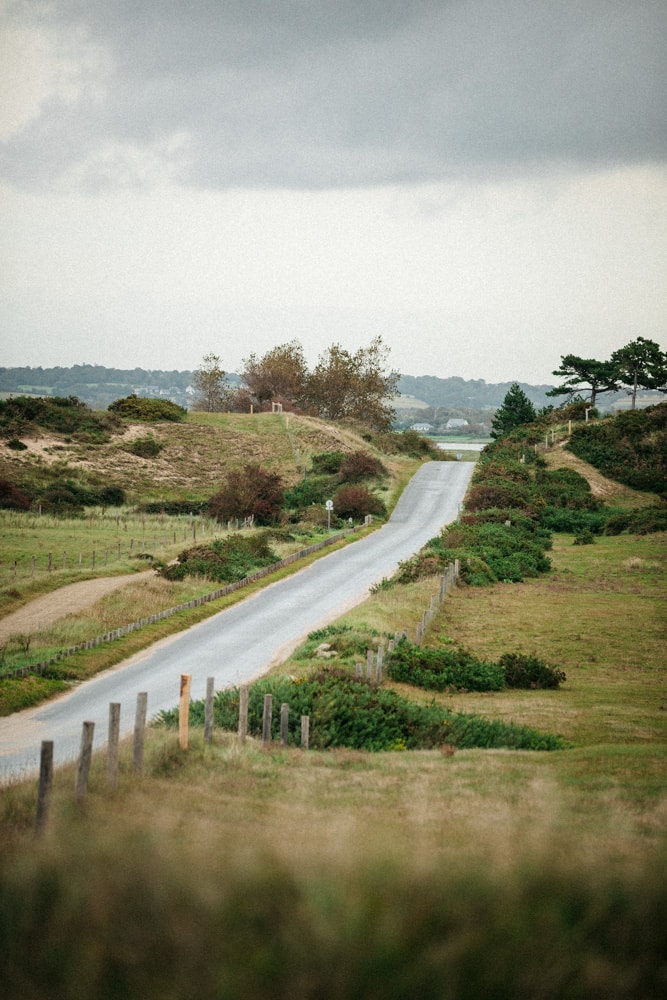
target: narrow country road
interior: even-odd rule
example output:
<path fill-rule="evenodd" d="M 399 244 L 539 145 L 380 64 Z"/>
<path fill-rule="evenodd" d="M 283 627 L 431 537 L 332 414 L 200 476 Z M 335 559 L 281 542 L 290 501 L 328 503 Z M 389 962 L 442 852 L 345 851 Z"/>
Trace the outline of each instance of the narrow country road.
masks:
<path fill-rule="evenodd" d="M 217 689 L 250 680 L 285 658 L 309 631 L 333 619 L 363 600 L 372 584 L 392 575 L 399 562 L 411 556 L 444 525 L 456 519 L 473 469 L 474 463 L 432 462 L 422 466 L 407 487 L 387 524 L 362 540 L 323 557 L 300 572 L 267 587 L 247 599 L 185 631 L 156 644 L 80 686 L 59 699 L 0 720 L 0 781 L 37 770 L 42 739 L 54 740 L 54 760 L 58 764 L 77 757 L 83 721 L 94 721 L 96 749 L 106 742 L 109 702 L 121 702 L 121 733 L 132 731 L 137 693 L 147 691 L 149 717 L 178 703 L 180 674 L 192 674 L 192 699 L 204 698 L 207 677 L 214 677 Z"/>

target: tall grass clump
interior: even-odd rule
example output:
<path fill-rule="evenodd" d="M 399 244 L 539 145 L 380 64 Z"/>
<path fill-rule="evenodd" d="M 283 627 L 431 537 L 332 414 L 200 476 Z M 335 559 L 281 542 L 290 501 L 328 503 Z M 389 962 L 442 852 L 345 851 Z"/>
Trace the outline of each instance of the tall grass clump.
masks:
<path fill-rule="evenodd" d="M 585 868 L 537 856 L 511 866 L 465 862 L 422 869 L 417 859 L 359 849 L 346 863 L 312 849 L 292 864 L 270 850 L 253 850 L 247 835 L 211 838 L 199 853 L 152 833 L 130 834 L 112 824 L 108 834 L 77 831 L 74 823 L 59 843 L 36 844 L 28 854 L 0 859 L 0 977 L 7 1000 L 96 1000 L 115 997 L 169 1000 L 287 1000 L 297 996 L 339 1000 L 361 997 L 388 1000 L 477 1000 L 481 997 L 596 1000 L 652 1000 L 665 994 L 667 933 L 664 890 L 656 874 L 661 858 L 649 857 L 622 874 L 601 865 Z"/>

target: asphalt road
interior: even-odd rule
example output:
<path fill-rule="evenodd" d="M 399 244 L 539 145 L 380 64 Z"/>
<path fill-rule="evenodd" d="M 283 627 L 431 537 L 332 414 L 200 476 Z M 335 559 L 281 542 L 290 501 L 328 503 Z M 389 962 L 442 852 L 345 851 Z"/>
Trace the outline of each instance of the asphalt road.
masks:
<path fill-rule="evenodd" d="M 272 585 L 176 636 L 170 637 L 103 673 L 56 700 L 0 720 L 0 781 L 37 770 L 42 740 L 54 740 L 54 761 L 58 763 L 77 758 L 83 721 L 95 721 L 95 748 L 104 745 L 107 735 L 109 702 L 121 702 L 121 733 L 126 734 L 133 730 L 137 693 L 148 692 L 148 717 L 178 704 L 180 674 L 192 674 L 192 699 L 204 698 L 207 677 L 215 677 L 216 689 L 232 686 L 258 676 L 283 658 L 312 630 L 332 620 L 365 598 L 371 585 L 393 574 L 399 562 L 411 556 L 444 525 L 455 520 L 473 469 L 474 463 L 433 462 L 422 465 L 404 492 L 388 523 L 365 538 L 323 557 L 301 571 Z"/>

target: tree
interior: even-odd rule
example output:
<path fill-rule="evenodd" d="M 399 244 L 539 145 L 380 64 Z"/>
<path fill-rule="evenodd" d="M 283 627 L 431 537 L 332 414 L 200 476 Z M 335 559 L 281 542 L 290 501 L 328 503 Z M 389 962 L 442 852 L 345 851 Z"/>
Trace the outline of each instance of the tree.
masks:
<path fill-rule="evenodd" d="M 518 383 L 514 382 L 508 391 L 501 405 L 496 411 L 492 421 L 491 438 L 498 439 L 503 437 L 522 424 L 533 422 L 536 418 L 535 407 L 523 391 Z"/>
<path fill-rule="evenodd" d="M 226 380 L 226 374 L 221 365 L 221 360 L 219 356 L 213 353 L 208 353 L 204 357 L 200 366 L 193 374 L 192 382 L 197 394 L 195 398 L 193 409 L 208 412 L 219 412 L 228 409 L 229 386 Z"/>
<path fill-rule="evenodd" d="M 547 396 L 567 395 L 572 397 L 584 390 L 588 390 L 590 394 L 590 405 L 595 406 L 597 394 L 618 390 L 619 386 L 615 366 L 611 361 L 598 361 L 594 359 L 585 359 L 571 354 L 561 356 L 561 366 L 552 373 L 565 380 L 562 385 L 554 388 L 546 393 Z"/>
<path fill-rule="evenodd" d="M 211 514 L 222 522 L 234 518 L 243 518 L 252 516 L 257 524 L 267 525 L 274 523 L 278 520 L 284 499 L 284 491 L 281 477 L 256 464 L 248 464 L 243 469 L 232 470 L 228 473 L 221 490 L 209 500 L 208 506 Z"/>
<path fill-rule="evenodd" d="M 388 351 L 380 337 L 376 337 L 367 348 L 362 348 L 353 354 L 336 344 L 331 345 L 320 358 L 308 381 L 308 398 L 320 416 L 332 420 L 347 418 L 357 419 L 377 430 L 390 430 L 394 412 L 390 400 L 397 392 L 399 372 L 387 369 Z"/>
<path fill-rule="evenodd" d="M 241 377 L 251 396 L 261 405 L 278 398 L 298 406 L 304 401 L 308 374 L 302 346 L 298 340 L 294 339 L 289 342 L 278 346 L 266 353 L 262 358 L 258 358 L 254 353 L 244 360 Z"/>
<path fill-rule="evenodd" d="M 639 336 L 636 340 L 612 353 L 611 361 L 620 384 L 629 388 L 632 400 L 632 409 L 635 409 L 637 392 L 639 387 L 667 393 L 667 352 L 662 351 L 657 343 Z"/>

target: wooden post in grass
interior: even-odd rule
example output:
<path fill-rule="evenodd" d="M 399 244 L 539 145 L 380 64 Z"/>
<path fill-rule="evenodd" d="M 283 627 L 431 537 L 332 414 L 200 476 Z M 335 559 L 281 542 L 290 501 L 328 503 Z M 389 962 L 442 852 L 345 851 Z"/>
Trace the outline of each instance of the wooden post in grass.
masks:
<path fill-rule="evenodd" d="M 39 779 L 35 827 L 35 831 L 39 835 L 45 827 L 48 816 L 53 775 L 53 741 L 42 741 L 41 747 Z"/>
<path fill-rule="evenodd" d="M 212 743 L 213 725 L 213 715 L 215 684 L 215 678 L 209 677 L 207 679 L 205 709 L 205 716 L 204 739 L 206 743 Z"/>
<path fill-rule="evenodd" d="M 135 719 L 133 753 L 133 768 L 135 773 L 142 774 L 144 767 L 144 745 L 145 729 L 147 709 L 147 692 L 140 692 L 137 696 Z"/>
<path fill-rule="evenodd" d="M 309 749 L 309 715 L 301 715 L 301 745 L 302 749 L 307 750 Z"/>
<path fill-rule="evenodd" d="M 280 739 L 283 746 L 288 746 L 289 707 L 288 702 L 281 705 L 280 720 Z"/>
<path fill-rule="evenodd" d="M 95 723 L 91 721 L 87 721 L 83 723 L 82 732 L 81 749 L 77 771 L 75 791 L 77 804 L 82 804 L 86 795 L 91 762 L 94 731 Z"/>
<path fill-rule="evenodd" d="M 240 690 L 238 737 L 240 742 L 244 743 L 247 735 L 248 721 L 248 685 L 241 685 Z"/>
<path fill-rule="evenodd" d="M 189 712 L 191 681 L 191 675 L 182 673 L 180 681 L 179 722 L 179 745 L 182 750 L 188 749 L 189 737 Z"/>
<path fill-rule="evenodd" d="M 362 677 L 363 675 L 363 663 L 361 662 L 356 662 L 355 667 L 356 678 L 357 677 Z"/>
<path fill-rule="evenodd" d="M 384 647 L 381 643 L 378 649 L 377 655 L 376 666 L 376 675 L 375 679 L 377 684 L 381 684 L 383 679 L 383 669 Z"/>
<path fill-rule="evenodd" d="M 367 651 L 366 673 L 368 680 L 372 679 L 373 674 L 374 656 L 374 652 L 370 647 Z"/>
<path fill-rule="evenodd" d="M 119 751 L 120 718 L 121 708 L 120 703 L 110 703 L 109 708 L 108 740 L 107 751 L 107 783 L 110 788 L 115 789 L 118 781 Z"/>
<path fill-rule="evenodd" d="M 271 740 L 272 705 L 272 694 L 265 694 L 264 700 L 263 721 L 262 738 L 265 745 L 270 744 Z"/>

